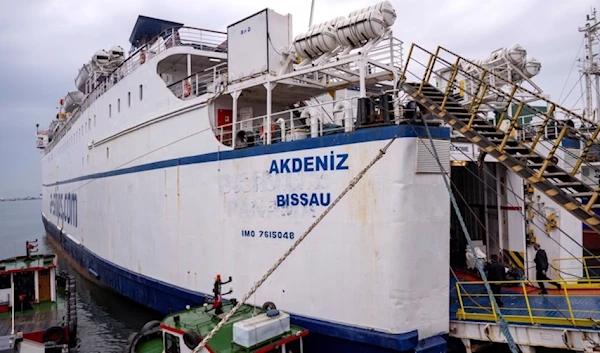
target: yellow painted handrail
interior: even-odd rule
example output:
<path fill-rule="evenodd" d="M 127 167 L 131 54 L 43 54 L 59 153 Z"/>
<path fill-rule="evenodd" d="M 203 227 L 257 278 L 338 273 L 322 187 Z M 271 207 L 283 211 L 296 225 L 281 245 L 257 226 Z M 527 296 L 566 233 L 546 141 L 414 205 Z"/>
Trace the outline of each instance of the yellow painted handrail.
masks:
<path fill-rule="evenodd" d="M 554 268 L 556 269 L 557 277 L 565 281 L 569 282 L 585 280 L 586 284 L 596 284 L 600 286 L 600 265 L 590 266 L 587 260 L 598 260 L 600 264 L 600 256 L 582 256 L 584 257 L 562 258 L 554 259 L 552 262 Z M 574 266 L 566 266 L 564 262 L 569 262 L 578 263 Z M 579 271 L 582 272 L 581 276 L 577 276 Z M 565 274 L 569 277 L 564 277 Z"/>
<path fill-rule="evenodd" d="M 582 292 L 570 293 L 567 289 L 565 280 L 557 280 L 533 281 L 518 280 L 510 281 L 489 281 L 489 284 L 499 284 L 506 285 L 498 296 L 503 300 L 504 306 L 500 308 L 503 316 L 507 322 L 541 325 L 586 326 L 594 326 L 596 320 L 600 320 L 600 306 L 591 308 L 588 304 L 584 305 L 578 298 L 587 297 L 594 297 L 598 294 Z M 497 322 L 498 316 L 490 302 L 488 293 L 480 288 L 485 284 L 481 281 L 456 281 L 456 288 L 460 307 L 456 315 L 458 320 L 480 320 Z M 552 290 L 547 294 L 541 295 L 534 286 L 543 283 L 548 289 L 553 289 L 552 282 L 558 282 L 561 286 L 561 290 Z M 468 287 L 479 286 L 470 291 Z M 540 300 L 543 296 L 546 299 Z M 596 280 L 600 284 L 600 279 Z"/>

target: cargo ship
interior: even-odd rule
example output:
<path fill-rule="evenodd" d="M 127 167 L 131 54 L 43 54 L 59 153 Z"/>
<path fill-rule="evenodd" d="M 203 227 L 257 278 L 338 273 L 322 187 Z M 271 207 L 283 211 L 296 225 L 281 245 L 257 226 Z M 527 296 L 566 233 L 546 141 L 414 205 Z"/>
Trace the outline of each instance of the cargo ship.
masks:
<path fill-rule="evenodd" d="M 586 277 L 582 223 L 595 233 L 599 230 L 597 181 L 589 179 L 597 122 L 587 114 L 579 115 L 550 100 L 532 80 L 542 67 L 520 44 L 493 51 L 487 58 L 472 61 L 442 47 L 427 49 L 412 43 L 408 52 L 392 30 L 397 15 L 390 1 L 384 1 L 309 27 L 305 32 L 292 35 L 292 17 L 267 8 L 229 25 L 223 32 L 139 15 L 129 38 L 132 47 L 127 54 L 119 45 L 96 52 L 75 77 L 76 90 L 61 99 L 61 109 L 47 130 L 37 130 L 37 146 L 42 150 L 43 222 L 48 235 L 85 276 L 149 308 L 167 314 L 211 300 L 209 274 L 228 273 L 237 280 L 231 285 L 235 292 L 246 292 L 316 220 L 320 221 L 309 237 L 251 297 L 258 303 L 270 300 L 291 316 L 291 322 L 310 331 L 304 342 L 305 351 L 444 352 L 451 337 L 462 339 L 467 347 L 480 336 L 464 334 L 458 324 L 503 323 L 498 317 L 469 316 L 457 282 L 486 280 L 485 273 L 475 271 L 479 262 L 497 254 L 513 269 L 515 279 L 535 282 L 534 243 L 541 243 L 553 265 L 547 275 L 565 281 Z M 352 187 L 325 218 L 319 217 L 351 183 Z M 371 167 L 354 186 L 354 179 L 367 165 Z"/>

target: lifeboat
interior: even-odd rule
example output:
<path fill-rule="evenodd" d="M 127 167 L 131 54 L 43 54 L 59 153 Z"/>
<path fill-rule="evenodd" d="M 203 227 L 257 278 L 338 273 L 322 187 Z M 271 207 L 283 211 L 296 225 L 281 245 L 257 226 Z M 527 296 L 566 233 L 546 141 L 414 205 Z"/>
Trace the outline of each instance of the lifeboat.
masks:
<path fill-rule="evenodd" d="M 67 113 L 71 113 L 82 103 L 84 98 L 84 94 L 80 91 L 72 91 L 74 92 L 69 92 L 65 97 L 64 108 Z"/>

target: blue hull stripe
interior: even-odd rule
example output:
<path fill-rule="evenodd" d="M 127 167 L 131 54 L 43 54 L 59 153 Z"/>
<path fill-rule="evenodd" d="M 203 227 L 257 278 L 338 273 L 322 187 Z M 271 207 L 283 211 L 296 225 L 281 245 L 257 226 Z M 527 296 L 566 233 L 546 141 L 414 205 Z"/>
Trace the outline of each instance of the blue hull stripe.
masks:
<path fill-rule="evenodd" d="M 398 138 L 417 137 L 428 138 L 424 126 L 395 125 L 389 126 L 360 129 L 350 133 L 343 133 L 283 143 L 277 143 L 265 146 L 258 146 L 242 149 L 211 153 L 165 160 L 126 168 L 117 169 L 105 172 L 86 175 L 43 185 L 47 187 L 94 179 L 104 178 L 121 175 L 179 166 L 236 159 L 273 154 L 336 146 L 384 140 L 389 140 L 398 134 Z M 450 129 L 443 127 L 430 127 L 432 137 L 438 139 L 450 139 Z"/>
<path fill-rule="evenodd" d="M 76 264 L 80 272 L 87 277 L 91 277 L 118 293 L 154 310 L 167 315 L 171 309 L 174 312 L 184 310 L 186 305 L 196 306 L 202 305 L 208 296 L 203 293 L 192 291 L 141 275 L 101 258 L 84 247 L 72 241 L 53 224 L 42 215 L 42 219 L 46 230 L 53 240 Z M 315 346 L 320 348 L 311 351 L 322 351 L 323 347 L 327 347 L 329 352 L 350 352 L 388 353 L 418 349 L 418 334 L 416 330 L 400 334 L 392 334 L 319 320 L 296 315 L 292 315 L 292 322 L 308 329 L 311 333 L 307 338 L 306 347 Z"/>

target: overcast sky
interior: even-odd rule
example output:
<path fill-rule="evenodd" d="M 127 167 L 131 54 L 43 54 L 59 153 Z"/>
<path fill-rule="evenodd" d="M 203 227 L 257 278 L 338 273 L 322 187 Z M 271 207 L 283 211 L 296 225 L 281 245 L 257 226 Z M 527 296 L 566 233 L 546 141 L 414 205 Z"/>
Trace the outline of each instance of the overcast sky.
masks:
<path fill-rule="evenodd" d="M 127 52 L 130 47 L 128 40 L 132 28 L 139 14 L 183 23 L 190 26 L 225 31 L 228 25 L 266 7 L 283 14 L 293 14 L 294 35 L 308 27 L 311 0 L 265 1 L 220 0 L 216 1 L 183 0 L 173 1 L 111 0 L 35 0 L 15 1 L 5 0 L 0 16 L 0 91 L 0 197 L 35 195 L 41 192 L 40 152 L 34 147 L 35 123 L 45 128 L 55 115 L 59 99 L 75 88 L 73 82 L 79 68 L 98 49 L 120 44 Z M 577 29 L 582 25 L 594 1 L 588 0 L 463 0 L 391 0 L 398 15 L 394 28 L 395 36 L 405 43 L 405 54 L 412 41 L 433 51 L 439 44 L 467 58 L 480 58 L 501 47 L 521 43 L 528 51 L 528 56 L 534 56 L 542 62 L 542 72 L 534 79 L 554 100 L 558 100 L 582 41 L 582 36 Z M 314 23 L 321 22 L 376 3 L 376 1 L 342 0 L 315 0 Z M 564 104 L 571 108 L 582 94 L 577 83 L 579 73 L 576 66 L 563 93 L 562 101 L 572 86 L 577 86 Z"/>

